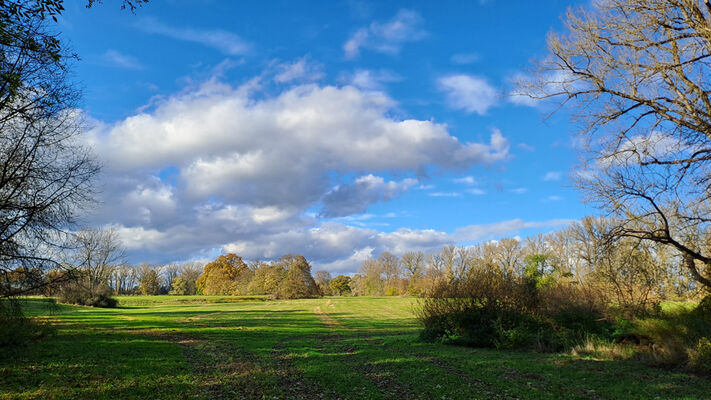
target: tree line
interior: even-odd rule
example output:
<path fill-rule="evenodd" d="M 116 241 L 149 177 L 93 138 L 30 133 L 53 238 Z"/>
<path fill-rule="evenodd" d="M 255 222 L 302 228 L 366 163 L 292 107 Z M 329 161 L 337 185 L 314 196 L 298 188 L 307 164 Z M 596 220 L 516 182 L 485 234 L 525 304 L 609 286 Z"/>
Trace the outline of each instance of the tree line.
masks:
<path fill-rule="evenodd" d="M 326 295 L 343 296 L 426 296 L 441 284 L 462 281 L 474 270 L 492 271 L 506 278 L 521 278 L 532 274 L 547 282 L 565 282 L 575 285 L 594 288 L 615 303 L 631 309 L 645 309 L 663 300 L 692 298 L 701 294 L 704 287 L 687 267 L 684 255 L 670 247 L 644 239 L 614 236 L 615 220 L 598 217 L 587 217 L 560 230 L 524 238 L 505 238 L 462 247 L 448 245 L 435 252 L 410 251 L 399 255 L 387 252 L 363 261 L 356 274 L 332 276 L 330 272 L 321 270 L 313 273 L 310 263 L 302 255 L 286 255 L 271 261 L 254 260 L 246 262 L 236 254 L 222 255 L 207 264 L 195 261 L 157 265 L 145 263 L 130 265 L 122 262 L 124 254 L 114 230 L 85 230 L 77 233 L 73 248 L 60 268 L 47 271 L 19 267 L 10 274 L 5 289 L 19 293 L 51 295 L 76 303 L 83 303 L 68 293 L 84 293 L 87 305 L 115 295 L 139 294 L 154 295 L 267 295 L 277 298 L 302 298 Z"/>

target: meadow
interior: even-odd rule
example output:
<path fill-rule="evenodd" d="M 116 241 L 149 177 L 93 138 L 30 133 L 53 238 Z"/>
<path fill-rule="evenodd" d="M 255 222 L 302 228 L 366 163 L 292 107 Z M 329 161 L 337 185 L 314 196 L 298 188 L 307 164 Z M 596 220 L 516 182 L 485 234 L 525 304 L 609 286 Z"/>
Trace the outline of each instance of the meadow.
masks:
<path fill-rule="evenodd" d="M 44 299 L 24 299 L 26 312 L 52 326 L 55 332 L 25 347 L 0 350 L 0 399 L 228 399 L 480 399 L 503 398 L 568 399 L 645 398 L 711 398 L 711 380 L 684 372 L 651 367 L 636 361 L 607 361 L 562 354 L 547 354 L 477 349 L 419 341 L 421 327 L 414 314 L 417 299 L 393 297 L 337 297 L 276 301 L 255 297 L 156 296 L 119 296 L 119 308 L 109 309 L 62 305 L 49 306 Z"/>

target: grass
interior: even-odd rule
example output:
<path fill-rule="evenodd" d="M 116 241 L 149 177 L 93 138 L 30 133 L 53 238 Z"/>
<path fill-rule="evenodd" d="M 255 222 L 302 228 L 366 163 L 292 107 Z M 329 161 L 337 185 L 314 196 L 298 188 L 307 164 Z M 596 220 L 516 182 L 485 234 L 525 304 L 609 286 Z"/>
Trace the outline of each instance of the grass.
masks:
<path fill-rule="evenodd" d="M 632 398 L 711 398 L 711 380 L 681 372 L 649 367 L 637 361 L 604 361 L 565 354 L 541 354 L 475 349 L 419 342 L 420 327 L 413 315 L 414 300 L 405 298 L 331 298 L 285 301 L 273 301 L 263 298 L 140 296 L 120 298 L 120 309 L 98 309 L 76 306 L 46 307 L 42 299 L 26 299 L 27 312 L 56 327 L 56 334 L 20 349 L 0 349 L 0 399 L 51 399 L 74 398 L 111 399 L 210 399 L 214 398 L 295 399 L 413 399 L 564 398 L 569 399 Z"/>

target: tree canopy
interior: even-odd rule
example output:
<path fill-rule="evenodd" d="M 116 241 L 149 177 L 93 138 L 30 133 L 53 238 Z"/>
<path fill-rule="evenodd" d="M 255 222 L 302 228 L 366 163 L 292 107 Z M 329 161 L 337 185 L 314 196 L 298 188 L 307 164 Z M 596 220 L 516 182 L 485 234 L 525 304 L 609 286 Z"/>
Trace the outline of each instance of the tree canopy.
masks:
<path fill-rule="evenodd" d="M 205 265 L 203 274 L 196 281 L 197 290 L 204 295 L 223 295 L 238 294 L 238 280 L 248 269 L 247 265 L 243 262 L 242 258 L 232 253 L 220 256 L 214 261 Z"/>

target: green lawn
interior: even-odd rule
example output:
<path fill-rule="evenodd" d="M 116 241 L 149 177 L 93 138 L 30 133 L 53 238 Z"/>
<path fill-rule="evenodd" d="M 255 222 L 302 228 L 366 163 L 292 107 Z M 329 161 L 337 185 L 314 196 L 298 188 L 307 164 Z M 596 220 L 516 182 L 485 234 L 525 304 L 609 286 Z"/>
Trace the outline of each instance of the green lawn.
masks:
<path fill-rule="evenodd" d="M 53 309 L 42 306 L 41 300 L 27 300 L 27 310 L 57 326 L 55 334 L 30 346 L 14 350 L 0 349 L 0 399 L 51 399 L 60 398 L 105 399 L 244 398 L 267 399 L 436 399 L 515 398 L 554 399 L 711 398 L 711 381 L 681 372 L 652 368 L 633 361 L 615 362 L 576 358 L 568 355 L 504 352 L 418 342 L 419 325 L 412 315 L 415 300 L 403 298 L 328 298 L 308 300 L 274 301 L 259 298 L 189 297 L 156 296 L 152 297 L 120 297 L 120 309 L 63 306 Z"/>

